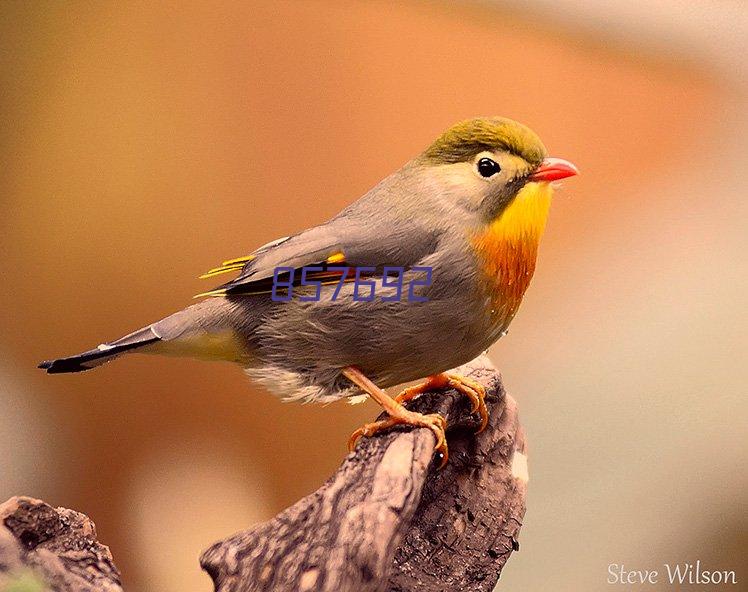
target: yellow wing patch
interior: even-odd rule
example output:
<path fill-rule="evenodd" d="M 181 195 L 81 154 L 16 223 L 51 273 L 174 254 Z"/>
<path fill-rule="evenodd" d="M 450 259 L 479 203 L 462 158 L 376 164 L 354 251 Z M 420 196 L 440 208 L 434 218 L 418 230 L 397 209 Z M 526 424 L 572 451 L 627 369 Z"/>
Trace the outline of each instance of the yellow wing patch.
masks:
<path fill-rule="evenodd" d="M 225 289 L 217 289 L 213 290 L 197 294 L 197 295 L 193 296 L 194 299 L 205 297 L 212 297 L 223 296 L 227 293 Z"/>
<path fill-rule="evenodd" d="M 208 271 L 199 277 L 201 279 L 211 278 L 225 273 L 241 271 L 249 261 L 253 260 L 257 256 L 253 255 L 246 256 L 224 261 L 221 265 Z M 325 265 L 332 265 L 345 263 L 345 254 L 341 251 L 337 251 L 326 258 L 323 263 Z M 193 298 L 226 296 L 227 292 L 227 288 L 220 288 L 201 293 L 194 296 Z M 337 272 L 331 274 L 324 271 L 309 278 L 315 277 L 321 280 L 326 280 L 340 277 Z M 251 291 L 246 293 L 257 294 L 270 293 L 270 290 L 265 290 L 261 289 L 258 291 Z M 336 283 L 336 281 L 322 281 L 324 285 Z M 346 279 L 345 281 L 352 281 L 352 277 L 351 280 Z"/>
<path fill-rule="evenodd" d="M 214 277 L 222 274 L 241 270 L 248 262 L 255 258 L 253 255 L 237 258 L 224 261 L 221 265 L 208 271 L 200 276 L 199 279 L 205 279 Z"/>
<path fill-rule="evenodd" d="M 220 266 L 214 268 L 199 276 L 199 279 L 206 279 L 227 273 L 239 271 L 250 261 L 256 257 L 253 255 L 249 255 L 223 261 Z M 210 297 L 222 296 L 226 294 L 226 289 L 218 289 L 196 294 L 193 298 Z"/>
<path fill-rule="evenodd" d="M 253 255 L 249 255 L 247 256 L 241 257 L 224 261 L 221 266 L 228 266 L 238 264 L 243 265 L 256 257 Z"/>
<path fill-rule="evenodd" d="M 343 252 L 336 252 L 328 257 L 324 263 L 331 264 L 341 263 L 345 261 L 345 256 Z"/>

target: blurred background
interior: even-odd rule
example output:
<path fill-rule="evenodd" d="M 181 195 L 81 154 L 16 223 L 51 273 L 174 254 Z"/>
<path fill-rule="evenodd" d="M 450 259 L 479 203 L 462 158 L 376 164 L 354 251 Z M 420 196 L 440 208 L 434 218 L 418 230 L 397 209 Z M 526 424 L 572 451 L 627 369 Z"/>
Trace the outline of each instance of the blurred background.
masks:
<path fill-rule="evenodd" d="M 224 259 L 245 254 L 261 244 L 325 220 L 421 150 L 448 125 L 467 117 L 499 114 L 522 121 L 541 134 L 552 155 L 575 161 L 584 174 L 567 182 L 555 201 L 535 279 L 510 334 L 490 351 L 521 410 L 530 445 L 530 493 L 520 552 L 511 557 L 498 588 L 502 590 L 602 590 L 612 562 L 640 570 L 700 559 L 707 569 L 737 569 L 739 590 L 747 589 L 748 515 L 746 237 L 748 7 L 741 0 L 628 2 L 567 0 L 525 2 L 304 2 L 171 3 L 2 2 L 0 27 L 0 500 L 21 493 L 87 513 L 95 520 L 131 591 L 210 591 L 209 578 L 198 569 L 197 554 L 214 540 L 269 517 L 319 486 L 342 460 L 349 432 L 378 413 L 374 405 L 291 406 L 250 385 L 240 370 L 229 365 L 134 356 L 84 375 L 47 376 L 34 367 L 42 358 L 81 351 L 179 309 L 207 285 L 195 277 Z"/>

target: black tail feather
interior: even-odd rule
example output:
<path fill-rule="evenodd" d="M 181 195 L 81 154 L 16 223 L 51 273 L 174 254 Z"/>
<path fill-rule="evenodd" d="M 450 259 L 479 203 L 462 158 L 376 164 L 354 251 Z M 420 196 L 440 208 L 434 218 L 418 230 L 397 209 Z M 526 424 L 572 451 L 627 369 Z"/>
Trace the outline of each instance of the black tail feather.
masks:
<path fill-rule="evenodd" d="M 149 326 L 110 343 L 103 344 L 97 348 L 74 356 L 44 361 L 37 366 L 50 374 L 82 372 L 96 367 L 112 359 L 125 352 L 151 344 L 160 340 Z"/>

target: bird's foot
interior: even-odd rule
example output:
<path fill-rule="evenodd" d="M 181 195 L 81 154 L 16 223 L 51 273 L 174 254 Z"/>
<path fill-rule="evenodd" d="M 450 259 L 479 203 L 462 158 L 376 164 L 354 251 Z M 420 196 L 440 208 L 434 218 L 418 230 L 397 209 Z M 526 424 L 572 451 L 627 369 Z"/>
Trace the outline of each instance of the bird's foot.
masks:
<path fill-rule="evenodd" d="M 489 418 L 485 399 L 486 391 L 483 385 L 469 378 L 455 374 L 443 372 L 429 377 L 423 382 L 417 385 L 406 388 L 394 398 L 398 403 L 403 404 L 428 391 L 436 389 L 453 388 L 468 397 L 472 403 L 471 413 L 479 413 L 481 422 L 477 433 L 481 432 L 486 428 Z"/>
<path fill-rule="evenodd" d="M 417 427 L 425 427 L 431 429 L 436 439 L 435 452 L 441 455 L 442 459 L 439 468 L 444 467 L 448 459 L 448 449 L 445 432 L 447 424 L 445 418 L 438 414 L 423 414 L 410 411 L 399 405 L 400 409 L 396 414 L 382 420 L 366 424 L 354 432 L 349 439 L 348 448 L 352 451 L 361 437 L 371 437 L 394 426 L 409 425 Z"/>

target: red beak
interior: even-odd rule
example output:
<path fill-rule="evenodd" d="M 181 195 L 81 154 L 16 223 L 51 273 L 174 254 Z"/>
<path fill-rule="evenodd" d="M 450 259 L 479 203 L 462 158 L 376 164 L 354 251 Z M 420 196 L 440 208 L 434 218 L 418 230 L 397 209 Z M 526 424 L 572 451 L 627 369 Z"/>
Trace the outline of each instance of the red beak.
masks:
<path fill-rule="evenodd" d="M 528 179 L 533 182 L 548 182 L 555 181 L 579 174 L 577 167 L 570 162 L 563 159 L 550 157 L 543 160 L 539 167 Z"/>

